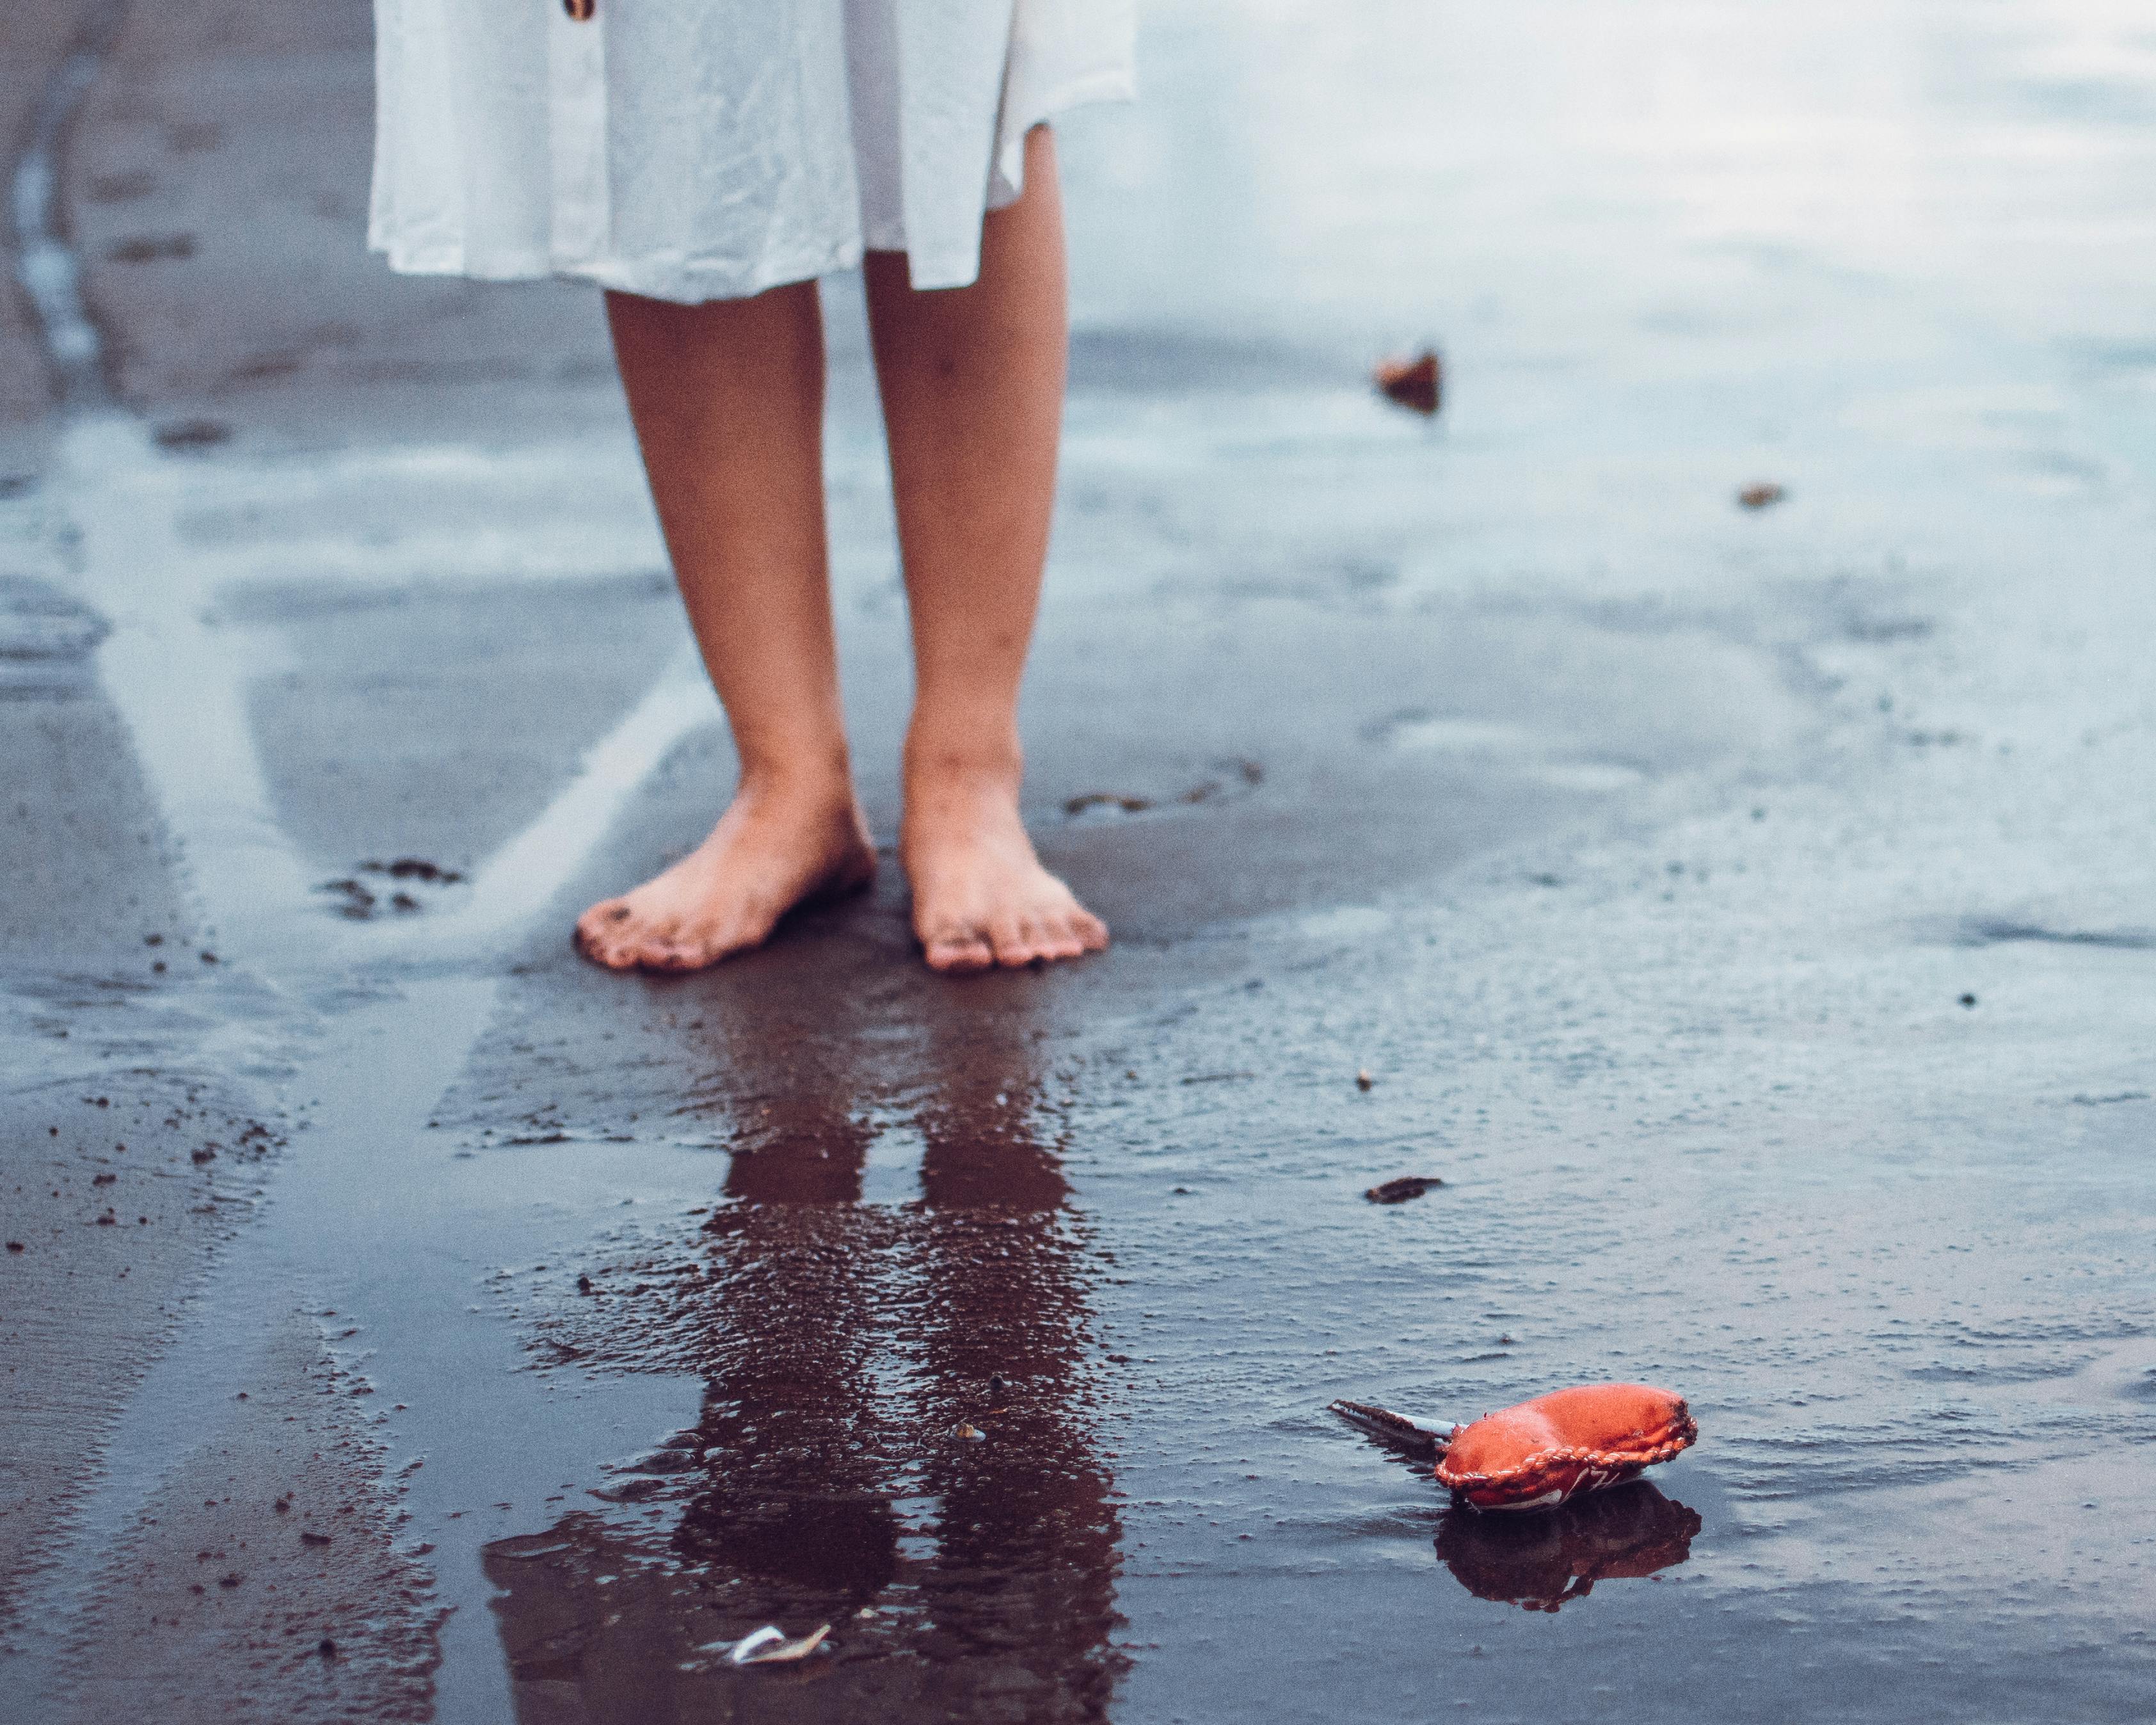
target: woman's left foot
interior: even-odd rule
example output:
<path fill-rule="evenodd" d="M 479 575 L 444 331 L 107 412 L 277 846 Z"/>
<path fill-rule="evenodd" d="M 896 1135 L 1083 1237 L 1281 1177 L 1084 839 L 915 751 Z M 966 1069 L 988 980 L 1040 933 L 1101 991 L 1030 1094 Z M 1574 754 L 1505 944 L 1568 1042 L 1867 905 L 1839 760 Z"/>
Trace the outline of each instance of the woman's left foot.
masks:
<path fill-rule="evenodd" d="M 965 769 L 909 771 L 900 854 L 913 891 L 913 926 L 932 969 L 954 974 L 1075 957 L 1106 947 L 1109 931 L 1038 859 L 1018 813 L 1018 773 Z"/>

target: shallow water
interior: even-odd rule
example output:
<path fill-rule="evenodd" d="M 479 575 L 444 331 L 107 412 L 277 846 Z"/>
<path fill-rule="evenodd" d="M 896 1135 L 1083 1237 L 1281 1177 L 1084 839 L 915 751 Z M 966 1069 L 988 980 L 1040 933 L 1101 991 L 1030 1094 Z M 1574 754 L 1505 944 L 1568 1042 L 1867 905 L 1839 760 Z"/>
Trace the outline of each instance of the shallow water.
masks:
<path fill-rule="evenodd" d="M 297 1325 L 333 1370 L 322 1444 L 429 1597 L 378 1606 L 440 1651 L 425 1710 L 449 1720 L 1430 1718 L 2125 1719 L 2148 1711 L 2155 1392 L 2150 686 L 2156 39 L 2125 6 L 1262 8 L 1234 18 L 1163 0 L 1149 10 L 1145 105 L 1067 127 L 1078 328 L 1059 545 L 1028 711 L 1030 816 L 1045 852 L 1117 930 L 1110 955 L 1070 970 L 945 983 L 915 963 L 896 880 L 705 977 L 616 978 L 567 951 L 572 912 L 697 837 L 732 765 L 680 649 L 633 458 L 612 404 L 563 382 L 564 425 L 403 426 L 175 459 L 124 419 L 74 421 L 42 491 L 0 511 L 38 609 L 74 631 L 36 760 L 57 787 L 131 735 L 142 799 L 178 856 L 101 841 L 69 880 L 110 927 L 95 951 L 30 931 L 6 1007 L 8 1105 L 23 1144 L 95 1086 L 207 1086 L 275 1120 L 289 1148 L 193 1163 L 193 1117 L 128 1127 L 218 1219 L 213 1266 L 118 1323 L 112 1409 L 86 1414 L 0 1622 L 38 1717 L 108 1717 L 128 1681 L 102 1651 L 152 1635 L 167 1717 L 412 1716 L 411 1691 L 370 1686 L 367 1621 L 322 1607 L 345 1663 L 225 1641 L 214 1594 L 141 1627 L 136 1578 L 194 1557 L 164 1502 L 185 1459 L 249 1466 L 240 1388 L 262 1388 Z M 1456 1419 L 1599 1377 L 1662 1382 L 1691 1399 L 1702 1442 L 1641 1483 L 1517 1523 L 1476 1517 L 1323 1411 L 1341 1395 Z M 834 286 L 833 532 L 850 706 L 878 839 L 894 830 L 904 628 L 853 297 Z M 1373 398 L 1368 360 L 1435 336 L 1448 353 L 1448 405 L 1433 426 Z M 82 1287 L 116 1230 L 52 1223 L 18 1190 L 10 1217 Z M 832 1638 L 797 1667 L 732 1669 L 724 1648 L 766 1621 Z M 352 911 L 399 856 L 458 873 Z M 39 1384 L 69 1382 L 59 1331 L 13 1341 Z M 1397 1206 L 1362 1194 L 1409 1173 L 1444 1183 Z M 1768 478 L 1789 496 L 1749 513 L 1736 490 Z"/>

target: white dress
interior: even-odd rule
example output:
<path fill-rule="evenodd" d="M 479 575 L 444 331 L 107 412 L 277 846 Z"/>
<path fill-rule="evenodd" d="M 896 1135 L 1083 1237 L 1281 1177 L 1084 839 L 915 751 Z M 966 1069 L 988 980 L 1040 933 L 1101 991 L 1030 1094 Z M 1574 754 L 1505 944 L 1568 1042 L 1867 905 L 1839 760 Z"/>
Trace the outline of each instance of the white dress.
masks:
<path fill-rule="evenodd" d="M 1070 105 L 1132 95 L 1133 0 L 598 0 L 590 21 L 572 21 L 560 0 L 376 0 L 378 121 L 369 240 L 399 271 L 509 280 L 562 275 L 678 302 L 741 297 L 858 264 L 864 248 L 905 251 L 916 288 L 963 286 L 976 278 L 983 213 L 1019 196 L 1025 131 Z"/>

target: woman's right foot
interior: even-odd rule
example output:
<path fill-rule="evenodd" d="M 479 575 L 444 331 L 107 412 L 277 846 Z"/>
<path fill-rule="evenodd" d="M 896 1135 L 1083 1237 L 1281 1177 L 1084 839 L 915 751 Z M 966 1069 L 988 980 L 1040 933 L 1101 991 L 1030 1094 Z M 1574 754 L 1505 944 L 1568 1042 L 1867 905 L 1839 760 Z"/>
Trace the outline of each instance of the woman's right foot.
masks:
<path fill-rule="evenodd" d="M 1110 937 L 1106 924 L 1079 902 L 1067 886 L 1042 866 L 1018 811 L 1018 767 L 984 771 L 960 766 L 908 764 L 900 853 L 912 887 L 914 928 L 931 968 L 950 974 L 1074 958 L 1105 949 Z"/>
<path fill-rule="evenodd" d="M 699 969 L 763 943 L 786 913 L 808 902 L 860 891 L 871 881 L 877 863 L 860 808 L 849 787 L 808 791 L 752 786 L 745 781 L 709 836 L 691 853 L 629 894 L 592 906 L 576 924 L 575 945 L 584 956 L 609 968 L 681 972 Z"/>

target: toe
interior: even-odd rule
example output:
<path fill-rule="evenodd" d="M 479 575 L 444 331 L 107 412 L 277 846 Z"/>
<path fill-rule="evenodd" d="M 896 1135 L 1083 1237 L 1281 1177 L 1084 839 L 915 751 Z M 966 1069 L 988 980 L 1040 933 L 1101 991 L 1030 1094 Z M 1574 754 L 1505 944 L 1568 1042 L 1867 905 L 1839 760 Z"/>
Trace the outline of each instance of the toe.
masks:
<path fill-rule="evenodd" d="M 709 960 L 703 953 L 707 932 L 677 919 L 647 924 L 636 946 L 639 967 L 650 973 L 675 973 L 696 969 Z"/>
<path fill-rule="evenodd" d="M 757 933 L 746 925 L 728 924 L 678 931 L 669 938 L 654 943 L 653 952 L 644 965 L 646 969 L 671 973 L 690 972 L 708 968 L 737 952 L 759 944 L 767 930 Z"/>
<path fill-rule="evenodd" d="M 634 955 L 616 942 L 584 937 L 580 931 L 578 943 L 578 950 L 588 959 L 605 968 L 619 971 L 634 968 L 636 962 Z"/>
<path fill-rule="evenodd" d="M 977 931 L 949 931 L 928 939 L 924 942 L 927 961 L 932 968 L 944 973 L 960 974 L 976 973 L 992 968 L 997 960 L 988 941 Z"/>
<path fill-rule="evenodd" d="M 637 962 L 634 948 L 633 932 L 624 928 L 634 912 L 624 900 L 605 901 L 589 908 L 577 922 L 572 938 L 577 950 L 591 961 L 615 970 L 633 968 Z"/>
<path fill-rule="evenodd" d="M 575 927 L 575 935 L 580 945 L 593 942 L 603 933 L 611 923 L 620 920 L 616 911 L 626 911 L 626 906 L 615 901 L 593 905 L 578 918 Z"/>
<path fill-rule="evenodd" d="M 1107 927 L 1101 918 L 1081 908 L 1074 920 L 1073 931 L 1084 952 L 1091 952 L 1105 950 L 1111 942 Z"/>
<path fill-rule="evenodd" d="M 1014 915 L 1004 915 L 991 920 L 988 933 L 996 963 L 1014 968 L 1029 963 L 1038 953 L 1037 925 L 1030 919 Z"/>
<path fill-rule="evenodd" d="M 1081 956 L 1087 949 L 1075 927 L 1069 925 L 1055 925 L 1045 932 L 1040 947 L 1040 956 L 1050 961 L 1060 961 Z"/>
<path fill-rule="evenodd" d="M 693 943 L 690 931 L 684 927 L 680 919 L 675 916 L 654 916 L 647 915 L 628 925 L 615 938 L 634 966 L 648 968 L 670 968 L 670 955 Z"/>

